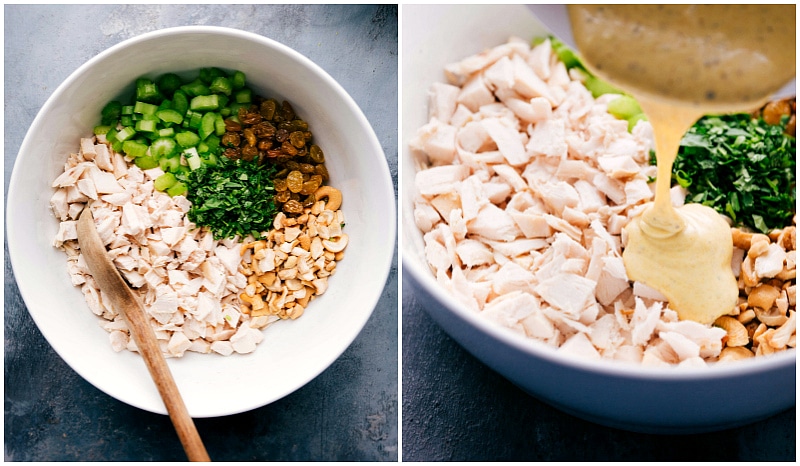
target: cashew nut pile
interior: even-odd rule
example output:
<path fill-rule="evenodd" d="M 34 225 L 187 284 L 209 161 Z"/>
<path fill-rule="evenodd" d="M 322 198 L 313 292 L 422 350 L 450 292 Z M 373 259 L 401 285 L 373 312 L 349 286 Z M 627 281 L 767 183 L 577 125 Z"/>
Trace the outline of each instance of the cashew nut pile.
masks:
<path fill-rule="evenodd" d="M 740 265 L 738 272 L 740 295 L 737 315 L 720 317 L 714 324 L 728 332 L 718 361 L 726 361 L 770 354 L 796 346 L 796 218 L 795 224 L 780 230 L 775 230 L 768 235 L 745 232 L 738 229 L 732 229 L 734 244 L 734 262 Z"/>
<path fill-rule="evenodd" d="M 341 230 L 344 223 L 343 211 L 338 210 L 341 203 L 341 193 L 337 190 L 326 186 L 317 191 L 317 199 L 327 198 L 329 202 L 319 200 L 297 217 L 288 217 L 282 212 L 275 217 L 272 229 L 265 240 L 244 242 L 241 249 L 242 259 L 240 270 L 247 278 L 247 285 L 244 292 L 238 296 L 242 302 L 241 311 L 253 317 L 276 316 L 282 319 L 296 319 L 302 315 L 310 300 L 327 290 L 327 278 L 335 272 L 337 261 L 342 260 L 349 237 Z"/>

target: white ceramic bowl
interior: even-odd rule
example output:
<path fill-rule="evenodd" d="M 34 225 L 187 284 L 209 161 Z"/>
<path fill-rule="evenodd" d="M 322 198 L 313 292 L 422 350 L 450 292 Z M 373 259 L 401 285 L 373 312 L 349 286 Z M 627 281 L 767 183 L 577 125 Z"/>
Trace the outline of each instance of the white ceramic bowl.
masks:
<path fill-rule="evenodd" d="M 51 245 L 59 224 L 49 209 L 52 181 L 61 172 L 68 153 L 78 150 L 79 138 L 89 136 L 104 104 L 131 88 L 135 77 L 170 72 L 194 71 L 209 66 L 242 70 L 251 86 L 260 94 L 290 101 L 298 114 L 307 120 L 318 144 L 324 149 L 332 184 L 342 191 L 349 245 L 325 294 L 314 301 L 300 320 L 279 322 L 264 330 L 266 337 L 253 354 L 225 356 L 188 353 L 185 357 L 167 361 L 192 417 L 210 417 L 238 413 L 266 405 L 302 387 L 334 362 L 354 340 L 370 316 L 384 287 L 391 266 L 396 230 L 395 202 L 392 181 L 382 148 L 364 115 L 346 91 L 318 66 L 291 48 L 256 34 L 219 27 L 181 27 L 161 30 L 135 37 L 104 51 L 77 69 L 51 96 L 36 117 L 20 149 L 10 183 L 7 206 L 7 235 L 10 258 L 20 291 L 34 321 L 53 348 L 77 373 L 102 391 L 126 403 L 156 413 L 167 413 L 141 358 L 129 352 L 114 353 L 107 336 L 89 310 L 79 289 L 72 286 L 66 269 L 66 255 Z"/>
<path fill-rule="evenodd" d="M 623 363 L 587 361 L 566 356 L 549 347 L 499 327 L 462 306 L 438 285 L 425 261 L 423 241 L 413 219 L 414 167 L 407 145 L 418 127 L 427 122 L 426 92 L 432 82 L 444 80 L 442 69 L 444 65 L 505 42 L 511 36 L 530 39 L 548 32 L 524 5 L 497 6 L 433 6 L 405 5 L 403 9 L 402 116 L 402 180 L 401 205 L 403 278 L 409 280 L 419 300 L 433 318 L 461 345 L 477 358 L 532 395 L 568 413 L 601 424 L 634 431 L 661 433 L 688 433 L 718 430 L 754 422 L 795 405 L 796 379 L 796 352 L 792 350 L 772 357 L 756 358 L 732 364 L 701 368 L 647 368 Z"/>

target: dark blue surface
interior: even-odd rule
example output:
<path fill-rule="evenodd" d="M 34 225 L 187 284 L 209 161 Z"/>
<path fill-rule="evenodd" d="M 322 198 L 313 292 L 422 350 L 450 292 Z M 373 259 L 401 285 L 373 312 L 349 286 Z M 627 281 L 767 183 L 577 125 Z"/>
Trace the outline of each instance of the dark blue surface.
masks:
<path fill-rule="evenodd" d="M 349 92 L 371 123 L 385 152 L 397 193 L 397 104 L 398 30 L 396 6 L 254 5 L 110 5 L 24 6 L 5 6 L 5 152 L 4 195 L 7 191 L 13 163 L 30 123 L 51 93 L 74 70 L 97 53 L 128 38 L 156 29 L 185 25 L 212 25 L 233 27 L 267 36 L 291 47 L 315 61 Z M 194 421 L 213 461 L 297 461 L 320 460 L 359 461 L 395 461 L 398 457 L 398 320 L 397 257 L 374 314 L 353 344 L 331 367 L 298 391 L 266 407 L 231 416 Z M 6 461 L 180 461 L 186 458 L 168 417 L 139 410 L 115 400 L 88 384 L 65 364 L 42 337 L 21 300 L 8 259 L 5 244 L 4 281 L 5 382 L 4 455 Z"/>
<path fill-rule="evenodd" d="M 738 428 L 713 433 L 689 435 L 657 435 L 634 433 L 597 425 L 566 414 L 530 396 L 473 357 L 446 334 L 415 300 L 409 281 L 404 278 L 402 308 L 402 461 L 752 461 L 794 461 L 796 456 L 796 412 L 792 409 L 760 422 Z M 743 394 L 742 403 L 758 403 L 758 394 Z"/>

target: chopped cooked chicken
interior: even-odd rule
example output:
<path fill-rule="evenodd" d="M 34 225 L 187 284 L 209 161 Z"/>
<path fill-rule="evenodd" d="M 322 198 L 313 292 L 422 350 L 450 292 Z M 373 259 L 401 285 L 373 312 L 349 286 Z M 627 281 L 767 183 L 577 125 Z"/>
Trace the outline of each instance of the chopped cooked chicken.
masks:
<path fill-rule="evenodd" d="M 623 228 L 653 197 L 655 168 L 648 163 L 654 139 L 651 125 L 643 120 L 629 132 L 627 122 L 612 117 L 606 107 L 617 95 L 609 94 L 594 99 L 577 74 L 570 74 L 553 53 L 549 39 L 535 46 L 513 37 L 508 42 L 444 67 L 448 83 L 432 84 L 429 95 L 429 121 L 409 144 L 423 164 L 415 176 L 414 221 L 423 234 L 426 258 L 437 280 L 460 301 L 489 319 L 516 332 L 579 357 L 626 361 L 648 365 L 701 365 L 718 360 L 728 334 L 722 328 L 680 321 L 659 291 L 628 279 L 622 258 Z M 795 250 L 793 229 L 759 246 L 758 254 L 738 248 L 731 266 L 742 283 L 743 296 L 759 283 L 782 280 L 783 289 L 770 301 L 772 308 L 749 311 L 780 323 L 751 342 L 763 355 L 795 344 Z M 678 186 L 669 192 L 676 207 L 683 204 L 687 192 Z"/>

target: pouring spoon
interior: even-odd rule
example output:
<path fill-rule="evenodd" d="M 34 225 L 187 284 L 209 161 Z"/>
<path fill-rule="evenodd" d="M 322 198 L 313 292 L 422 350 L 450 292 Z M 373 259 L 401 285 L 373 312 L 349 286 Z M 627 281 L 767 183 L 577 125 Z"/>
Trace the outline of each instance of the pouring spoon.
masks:
<path fill-rule="evenodd" d="M 107 254 L 105 247 L 96 228 L 91 210 L 87 206 L 81 214 L 77 223 L 77 233 L 79 245 L 89 270 L 98 286 L 109 299 L 113 308 L 122 314 L 126 321 L 139 351 L 143 358 L 154 381 L 189 460 L 194 461 L 211 461 L 182 398 L 159 346 L 154 332 L 149 322 L 149 318 L 138 298 L 127 285 Z"/>

